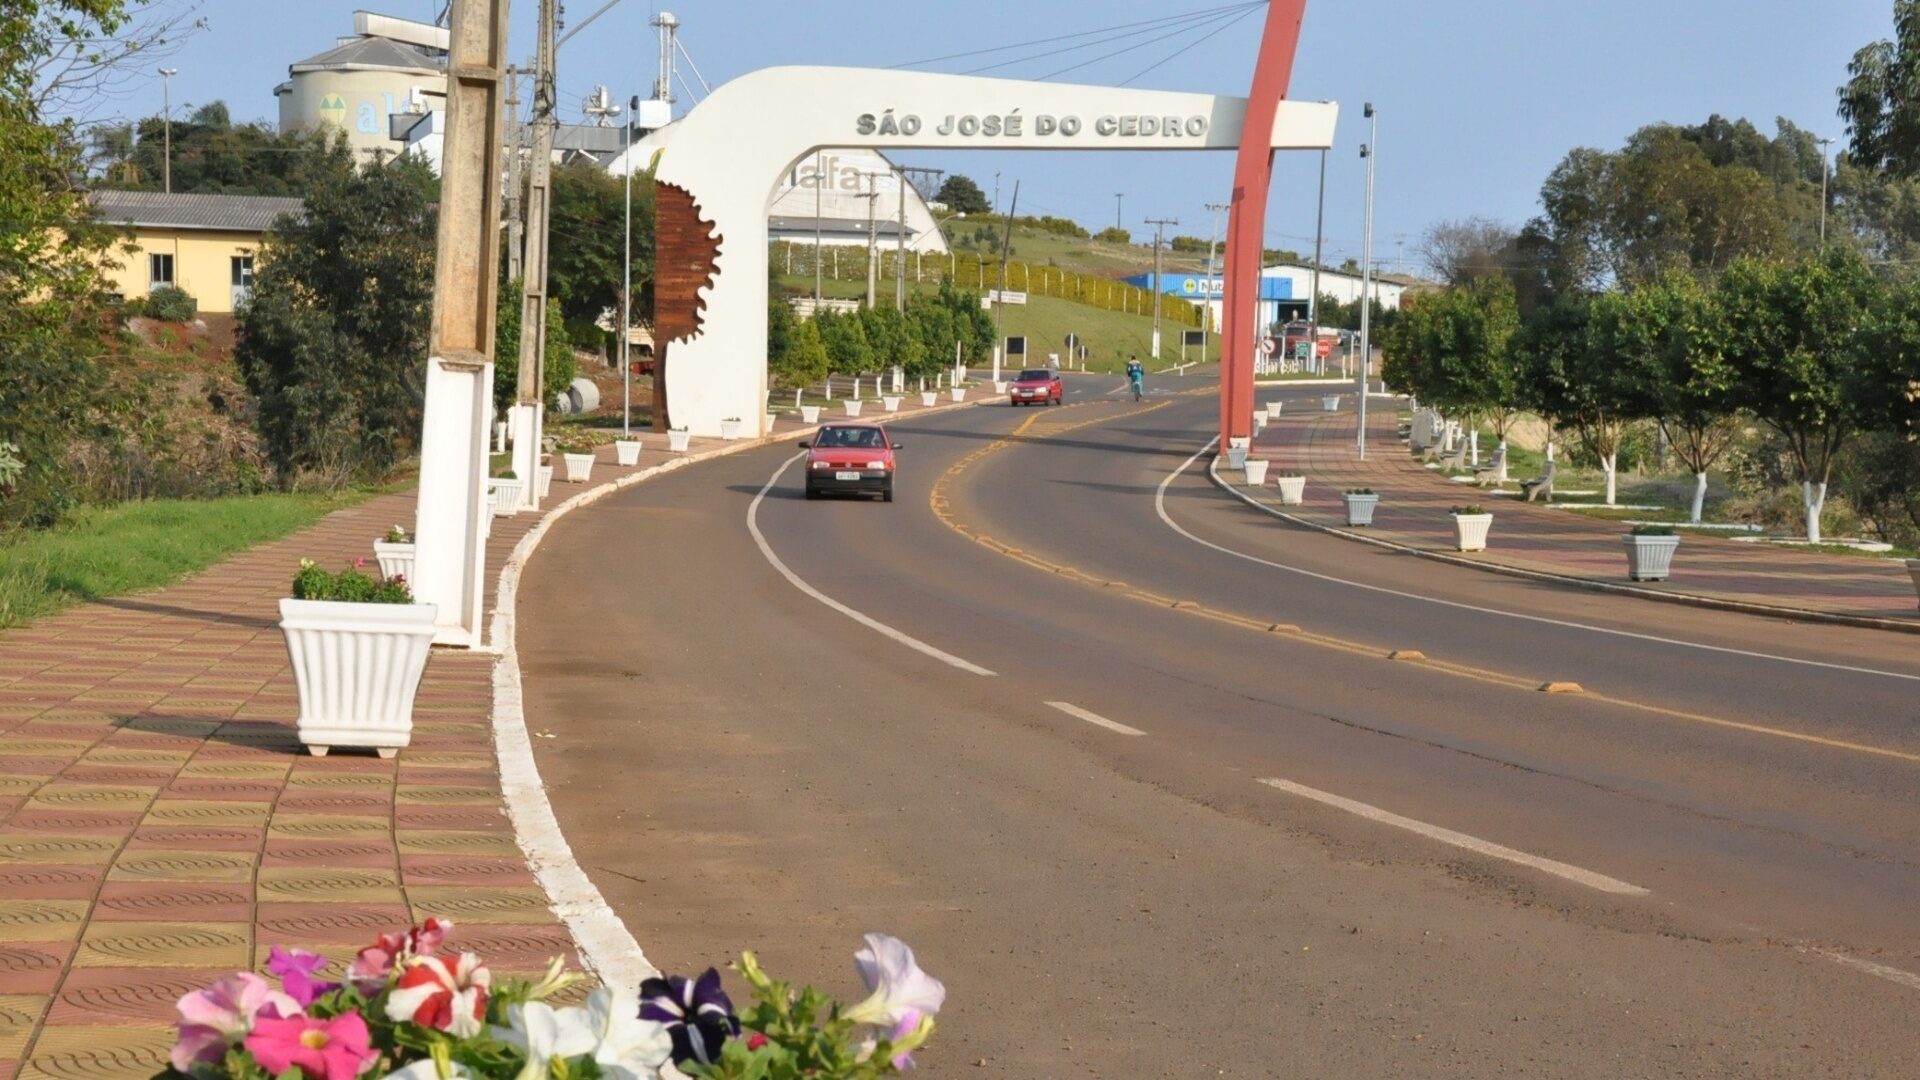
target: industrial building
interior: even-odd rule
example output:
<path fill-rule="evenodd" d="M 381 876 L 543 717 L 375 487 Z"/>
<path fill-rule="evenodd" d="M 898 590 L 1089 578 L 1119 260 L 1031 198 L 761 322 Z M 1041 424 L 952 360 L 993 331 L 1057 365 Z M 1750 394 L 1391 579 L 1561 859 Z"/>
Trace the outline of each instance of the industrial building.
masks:
<path fill-rule="evenodd" d="M 1260 325 L 1272 325 L 1309 317 L 1314 286 L 1314 269 L 1305 263 L 1282 263 L 1263 267 L 1259 299 Z M 1160 292 L 1197 303 L 1211 296 L 1215 325 L 1224 311 L 1224 284 L 1221 278 L 1198 274 L 1161 274 Z M 1402 308 L 1412 295 L 1425 288 L 1437 287 L 1433 283 L 1400 274 L 1376 274 L 1372 293 L 1382 306 L 1391 309 Z M 1319 272 L 1319 293 L 1343 304 L 1352 303 L 1363 294 L 1364 282 L 1360 274 L 1323 267 Z M 1128 283 L 1144 289 L 1154 289 L 1154 274 L 1146 273 L 1128 279 Z"/>

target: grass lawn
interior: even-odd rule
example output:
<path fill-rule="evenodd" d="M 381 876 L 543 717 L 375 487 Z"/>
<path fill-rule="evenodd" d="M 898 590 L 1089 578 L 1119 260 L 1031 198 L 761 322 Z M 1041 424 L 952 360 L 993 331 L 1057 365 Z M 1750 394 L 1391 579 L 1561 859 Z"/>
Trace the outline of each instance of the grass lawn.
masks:
<path fill-rule="evenodd" d="M 26 533 L 0 544 L 0 628 L 17 626 L 82 602 L 159 588 L 199 572 L 248 547 L 285 537 L 333 511 L 355 504 L 379 492 L 356 490 L 332 494 L 276 494 L 208 500 L 155 500 L 80 511 L 51 531 Z"/>

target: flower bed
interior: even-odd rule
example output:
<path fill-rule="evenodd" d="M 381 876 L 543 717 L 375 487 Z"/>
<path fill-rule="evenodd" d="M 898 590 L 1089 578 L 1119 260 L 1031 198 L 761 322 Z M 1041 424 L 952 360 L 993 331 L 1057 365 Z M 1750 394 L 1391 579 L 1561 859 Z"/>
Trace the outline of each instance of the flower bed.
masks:
<path fill-rule="evenodd" d="M 656 1080 L 670 1061 L 685 1076 L 707 1080 L 810 1078 L 857 1080 L 898 1074 L 932 1035 L 946 989 L 918 967 L 911 949 L 897 939 L 872 933 L 854 959 L 870 996 L 849 1008 L 816 990 L 773 980 L 747 952 L 733 968 L 753 994 L 755 1005 L 737 1013 L 714 968 L 693 979 L 669 976 L 646 979 L 638 988 L 593 987 L 582 1006 L 556 1006 L 552 1001 L 585 981 L 556 958 L 538 981 L 495 980 L 480 956 L 442 950 L 453 924 L 430 919 L 402 933 L 384 934 L 357 953 L 338 982 L 328 979 L 329 959 L 303 950 L 272 949 L 266 969 L 279 985 L 256 973 L 238 972 L 179 999 L 178 1039 L 158 1080 L 351 1080 L 362 1076 L 401 1080 Z"/>

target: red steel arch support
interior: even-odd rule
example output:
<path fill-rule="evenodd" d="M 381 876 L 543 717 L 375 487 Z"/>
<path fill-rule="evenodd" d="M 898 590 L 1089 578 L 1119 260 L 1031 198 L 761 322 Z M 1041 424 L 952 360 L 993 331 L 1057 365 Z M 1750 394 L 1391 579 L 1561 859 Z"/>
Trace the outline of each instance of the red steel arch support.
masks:
<path fill-rule="evenodd" d="M 1227 237 L 1222 331 L 1221 446 L 1223 451 L 1231 438 L 1250 438 L 1259 293 L 1264 249 L 1264 230 L 1273 175 L 1274 150 L 1271 139 L 1281 101 L 1287 96 L 1308 0 L 1271 0 L 1258 58 L 1235 172 Z"/>

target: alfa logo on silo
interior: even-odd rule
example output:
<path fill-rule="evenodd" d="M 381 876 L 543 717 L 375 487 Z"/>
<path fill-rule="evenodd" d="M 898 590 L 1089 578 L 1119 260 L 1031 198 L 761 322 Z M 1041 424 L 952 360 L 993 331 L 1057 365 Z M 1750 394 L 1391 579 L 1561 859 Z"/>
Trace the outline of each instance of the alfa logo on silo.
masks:
<path fill-rule="evenodd" d="M 322 119 L 341 127 L 346 127 L 347 103 L 342 95 L 337 93 L 331 93 L 323 96 L 320 103 L 319 108 Z"/>

